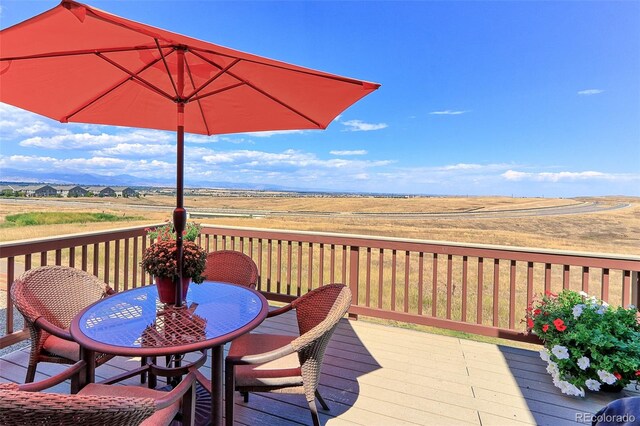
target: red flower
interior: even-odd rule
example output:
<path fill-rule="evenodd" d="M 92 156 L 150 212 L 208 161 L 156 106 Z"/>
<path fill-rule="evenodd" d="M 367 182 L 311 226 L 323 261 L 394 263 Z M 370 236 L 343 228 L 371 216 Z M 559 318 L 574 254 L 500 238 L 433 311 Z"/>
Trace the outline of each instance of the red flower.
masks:
<path fill-rule="evenodd" d="M 531 318 L 527 318 L 527 322 L 528 328 L 532 328 L 534 327 L 534 323 L 532 319 Z"/>
<path fill-rule="evenodd" d="M 615 379 L 621 380 L 622 378 L 622 377 L 618 372 L 614 372 L 613 375 L 617 378 Z"/>
<path fill-rule="evenodd" d="M 558 318 L 554 320 L 553 323 L 558 331 L 563 331 L 567 328 L 562 319 Z"/>
<path fill-rule="evenodd" d="M 542 327 L 543 332 L 547 332 L 549 328 L 549 325 L 548 324 L 544 324 Z"/>
<path fill-rule="evenodd" d="M 534 315 L 539 315 L 541 312 L 541 310 L 539 309 L 537 309 L 533 311 Z"/>
<path fill-rule="evenodd" d="M 635 376 L 638 377 L 640 377 L 640 370 L 639 370 L 635 372 Z"/>
<path fill-rule="evenodd" d="M 557 297 L 557 294 L 555 294 L 549 291 L 545 291 L 545 295 L 551 297 Z"/>

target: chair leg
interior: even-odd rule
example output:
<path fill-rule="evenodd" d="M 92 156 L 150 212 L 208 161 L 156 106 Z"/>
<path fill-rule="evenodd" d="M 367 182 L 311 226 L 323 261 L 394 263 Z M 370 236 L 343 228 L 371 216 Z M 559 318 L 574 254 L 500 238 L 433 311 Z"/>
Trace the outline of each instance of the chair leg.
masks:
<path fill-rule="evenodd" d="M 147 375 L 147 371 L 143 371 L 141 374 L 140 378 L 140 382 L 141 384 L 145 384 L 146 383 Z M 147 361 L 147 357 L 142 356 L 141 359 L 141 367 L 145 367 Z"/>
<path fill-rule="evenodd" d="M 315 396 L 316 398 L 320 403 L 323 409 L 327 411 L 330 411 L 329 407 L 321 396 L 317 388 L 315 391 Z"/>
<path fill-rule="evenodd" d="M 240 392 L 243 397 L 245 403 L 248 403 L 249 401 L 249 392 Z"/>
<path fill-rule="evenodd" d="M 225 374 L 225 422 L 226 426 L 233 426 L 234 420 L 234 401 L 235 381 L 234 364 L 225 361 L 224 375 Z"/>
<path fill-rule="evenodd" d="M 30 383 L 34 381 L 35 377 L 37 363 L 28 365 L 25 381 L 25 383 Z"/>
<path fill-rule="evenodd" d="M 312 401 L 308 401 L 309 407 L 311 414 L 314 426 L 320 426 L 320 422 L 317 408 L 314 400 L 310 400 Z"/>

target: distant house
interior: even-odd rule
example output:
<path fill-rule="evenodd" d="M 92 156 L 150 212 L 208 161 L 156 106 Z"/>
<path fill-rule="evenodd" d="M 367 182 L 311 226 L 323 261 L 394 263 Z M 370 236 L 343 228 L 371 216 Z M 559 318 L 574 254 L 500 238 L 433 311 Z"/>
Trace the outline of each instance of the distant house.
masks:
<path fill-rule="evenodd" d="M 88 190 L 77 185 L 66 185 L 62 186 L 58 186 L 54 187 L 58 190 L 59 195 L 66 197 L 86 197 L 89 191 Z"/>
<path fill-rule="evenodd" d="M 116 192 L 110 187 L 102 187 L 92 186 L 94 187 L 90 187 L 86 188 L 88 192 L 92 193 L 94 196 L 101 197 L 116 197 Z"/>
<path fill-rule="evenodd" d="M 21 189 L 27 197 L 54 197 L 58 195 L 57 189 L 49 185 L 28 185 L 30 186 L 25 186 L 21 188 Z"/>
<path fill-rule="evenodd" d="M 130 187 L 112 187 L 118 197 L 119 196 L 126 198 L 131 197 L 138 197 L 139 193 L 134 189 Z"/>

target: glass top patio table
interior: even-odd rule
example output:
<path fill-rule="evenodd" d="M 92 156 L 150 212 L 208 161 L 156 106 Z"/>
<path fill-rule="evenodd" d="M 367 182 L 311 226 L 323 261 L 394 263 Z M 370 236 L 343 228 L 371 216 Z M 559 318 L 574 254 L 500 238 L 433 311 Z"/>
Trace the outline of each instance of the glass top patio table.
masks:
<path fill-rule="evenodd" d="M 71 326 L 71 334 L 85 349 L 117 355 L 142 356 L 149 355 L 157 356 L 184 353 L 220 345 L 253 329 L 263 321 L 268 311 L 268 303 L 260 293 L 246 287 L 225 283 L 205 281 L 201 284 L 191 283 L 183 307 L 177 308 L 159 303 L 156 285 L 146 286 L 114 294 L 88 307 L 75 318 Z"/>

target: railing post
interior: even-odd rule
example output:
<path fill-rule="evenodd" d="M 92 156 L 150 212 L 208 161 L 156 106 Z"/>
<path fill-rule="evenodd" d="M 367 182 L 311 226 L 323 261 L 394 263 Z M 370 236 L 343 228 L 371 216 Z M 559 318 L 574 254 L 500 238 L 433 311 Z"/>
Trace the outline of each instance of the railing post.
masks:
<path fill-rule="evenodd" d="M 358 305 L 359 269 L 359 247 L 355 246 L 350 246 L 350 262 L 349 285 L 352 295 L 352 304 Z M 349 319 L 357 320 L 359 315 L 350 313 L 348 315 Z"/>
<path fill-rule="evenodd" d="M 635 305 L 636 307 L 640 307 L 640 272 L 636 271 L 631 271 L 631 304 Z"/>

